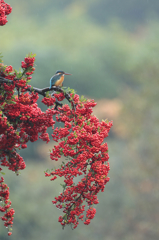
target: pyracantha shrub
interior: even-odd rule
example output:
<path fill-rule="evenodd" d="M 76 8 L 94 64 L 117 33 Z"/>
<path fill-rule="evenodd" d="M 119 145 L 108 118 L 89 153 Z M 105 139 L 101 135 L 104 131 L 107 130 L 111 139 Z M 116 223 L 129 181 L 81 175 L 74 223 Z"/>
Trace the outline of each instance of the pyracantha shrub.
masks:
<path fill-rule="evenodd" d="M 48 143 L 50 139 L 46 129 L 52 128 L 52 139 L 57 143 L 50 152 L 50 158 L 54 161 L 59 161 L 59 169 L 47 170 L 44 175 L 53 181 L 58 177 L 63 177 L 62 192 L 52 202 L 58 208 L 63 210 L 63 215 L 59 216 L 58 220 L 63 227 L 70 225 L 74 228 L 76 228 L 80 220 L 84 221 L 84 224 L 88 225 L 95 215 L 96 211 L 94 205 L 98 204 L 98 200 L 97 195 L 100 191 L 103 192 L 106 184 L 109 180 L 108 173 L 110 168 L 108 161 L 109 157 L 107 144 L 105 140 L 113 123 L 104 120 L 100 122 L 97 117 L 93 115 L 93 108 L 96 104 L 94 100 L 88 100 L 75 94 L 73 90 L 56 87 L 40 89 L 33 87 L 29 84 L 35 69 L 34 67 L 35 55 L 29 53 L 21 64 L 21 69 L 18 73 L 13 67 L 4 65 L 0 56 L 0 204 L 1 202 L 0 211 L 4 214 L 0 218 L 8 229 L 8 235 L 12 234 L 11 229 L 14 217 L 14 210 L 11 206 L 11 201 L 9 198 L 9 188 L 4 181 L 4 173 L 2 168 L 6 167 L 17 174 L 26 167 L 24 159 L 20 156 L 19 151 L 26 148 L 28 142 L 36 142 L 39 138 Z M 10 13 L 12 8 L 2 0 L 0 0 L 0 25 L 7 24 L 6 15 Z M 37 102 L 39 95 L 43 96 L 42 102 L 49 108 L 44 112 L 39 108 Z M 59 126 L 55 127 L 55 122 L 59 122 Z M 61 103 L 66 99 L 68 104 Z M 54 89 L 53 95 L 48 93 Z"/>
<path fill-rule="evenodd" d="M 26 167 L 24 160 L 16 151 L 26 148 L 28 141 L 34 142 L 40 138 L 47 143 L 51 140 L 47 132 L 47 128 L 51 127 L 53 131 L 52 138 L 57 143 L 50 153 L 50 157 L 53 161 L 57 161 L 63 157 L 65 160 L 59 168 L 54 170 L 46 171 L 45 176 L 50 176 L 52 181 L 58 177 L 64 177 L 63 190 L 59 196 L 55 197 L 53 203 L 58 208 L 63 210 L 63 216 L 59 216 L 59 221 L 63 227 L 66 225 L 70 225 L 76 228 L 79 222 L 79 219 L 84 220 L 84 224 L 88 225 L 95 215 L 96 211 L 93 206 L 98 203 L 97 194 L 101 191 L 103 192 L 106 184 L 109 180 L 108 173 L 110 168 L 108 161 L 109 157 L 108 152 L 108 147 L 105 139 L 108 134 L 113 122 L 103 121 L 99 121 L 97 117 L 93 115 L 93 108 L 96 104 L 94 100 L 80 99 L 78 95 L 73 93 L 68 94 L 67 92 L 57 87 L 53 87 L 58 93 L 50 95 L 46 93 L 50 88 L 41 89 L 33 88 L 28 84 L 31 78 L 30 74 L 28 80 L 28 73 L 32 74 L 35 69 L 34 64 L 35 56 L 31 54 L 22 62 L 22 72 L 17 72 L 10 66 L 4 66 L 1 62 L 0 67 L 1 71 L 0 76 L 1 83 L 0 88 L 0 151 L 1 167 L 5 165 L 8 169 L 17 173 Z M 1 188 L 0 195 L 3 206 L 0 211 L 5 212 L 3 217 L 1 218 L 4 222 L 5 226 L 12 226 L 14 210 L 10 208 L 11 203 L 9 199 L 9 190 L 2 176 L 0 187 Z M 41 100 L 49 108 L 44 112 L 38 107 L 37 102 L 40 93 L 45 97 Z M 60 102 L 66 98 L 71 103 L 62 105 Z M 54 128 L 55 122 L 59 122 L 62 126 Z M 84 218 L 85 205 L 89 206 Z M 79 179 L 77 185 L 74 180 L 77 176 Z"/>

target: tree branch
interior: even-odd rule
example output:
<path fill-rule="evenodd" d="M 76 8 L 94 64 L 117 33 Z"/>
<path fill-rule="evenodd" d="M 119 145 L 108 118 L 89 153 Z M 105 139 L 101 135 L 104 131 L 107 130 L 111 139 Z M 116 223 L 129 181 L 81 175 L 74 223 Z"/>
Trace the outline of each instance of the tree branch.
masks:
<path fill-rule="evenodd" d="M 30 88 L 29 86 L 26 90 L 26 91 L 35 92 L 36 92 L 41 95 L 45 97 L 46 96 L 46 92 L 54 90 L 55 91 L 62 92 L 67 100 L 70 102 L 72 102 L 74 111 L 75 109 L 75 105 L 73 101 L 71 99 L 70 95 L 67 93 L 63 91 L 61 87 L 52 86 L 51 90 L 49 87 L 41 89 L 40 88 L 36 88 L 31 86 Z M 8 83 L 12 84 L 14 83 L 13 80 L 11 80 L 4 78 L 1 76 L 0 77 L 0 83 L 5 83 L 9 84 Z M 58 101 L 56 100 L 55 104 L 56 104 L 55 108 L 57 109 L 58 104 L 60 106 L 62 106 L 62 104 Z M 15 86 L 17 85 L 15 82 Z"/>

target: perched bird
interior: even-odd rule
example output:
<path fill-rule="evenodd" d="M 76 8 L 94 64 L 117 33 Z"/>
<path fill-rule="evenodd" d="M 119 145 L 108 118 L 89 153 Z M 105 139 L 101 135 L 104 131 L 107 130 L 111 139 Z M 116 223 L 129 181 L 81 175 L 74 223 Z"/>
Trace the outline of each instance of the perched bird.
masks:
<path fill-rule="evenodd" d="M 61 86 L 59 87 L 63 86 L 64 76 L 65 75 L 73 75 L 69 73 L 66 73 L 63 71 L 58 70 L 55 74 L 55 75 L 52 76 L 50 80 L 50 90 L 52 86 Z"/>

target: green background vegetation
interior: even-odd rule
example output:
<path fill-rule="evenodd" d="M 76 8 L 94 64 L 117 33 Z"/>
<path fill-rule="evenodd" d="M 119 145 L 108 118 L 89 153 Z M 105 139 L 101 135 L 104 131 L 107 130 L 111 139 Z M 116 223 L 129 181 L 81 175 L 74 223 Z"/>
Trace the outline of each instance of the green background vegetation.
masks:
<path fill-rule="evenodd" d="M 25 55 L 30 52 L 36 53 L 36 70 L 31 82 L 32 86 L 41 88 L 49 86 L 49 78 L 59 69 L 72 73 L 73 75 L 65 78 L 64 85 L 75 89 L 78 94 L 94 99 L 99 103 L 95 109 L 104 118 L 108 118 L 115 123 L 107 140 L 109 148 L 110 161 L 110 181 L 105 188 L 105 192 L 100 194 L 96 216 L 89 226 L 85 226 L 81 221 L 77 229 L 73 231 L 68 227 L 63 230 L 57 220 L 58 216 L 62 213 L 50 202 L 61 190 L 60 186 L 61 178 L 52 183 L 44 175 L 44 170 L 51 168 L 53 163 L 49 159 L 49 148 L 52 149 L 53 143 L 45 145 L 40 141 L 29 144 L 28 148 L 21 152 L 26 161 L 27 167 L 18 177 L 6 170 L 6 182 L 10 187 L 12 205 L 16 212 L 11 239 L 16 240 L 70 239 L 79 240 L 85 239 L 116 240 L 159 240 L 159 210 L 158 206 L 159 192 L 158 180 L 159 172 L 159 149 L 158 145 L 159 135 L 159 45 L 158 41 L 159 37 L 159 0 L 77 0 L 33 0 L 8 0 L 14 10 L 8 17 L 8 23 L 0 29 L 0 52 L 2 52 L 4 63 L 18 69 Z M 106 115 L 100 104 L 100 98 L 109 100 L 105 105 L 105 109 L 115 100 L 121 106 L 121 110 L 117 112 L 115 107 L 112 116 L 109 110 Z M 0 240 L 8 239 L 7 232 L 0 221 Z"/>

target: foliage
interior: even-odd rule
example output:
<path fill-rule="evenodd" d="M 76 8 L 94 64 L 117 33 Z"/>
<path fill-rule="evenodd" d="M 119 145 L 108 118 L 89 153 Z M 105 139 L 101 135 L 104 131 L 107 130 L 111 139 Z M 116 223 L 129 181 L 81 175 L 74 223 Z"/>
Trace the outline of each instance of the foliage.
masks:
<path fill-rule="evenodd" d="M 88 13 L 98 24 L 103 25 L 110 22 L 115 19 L 116 19 L 121 22 L 124 27 L 130 31 L 135 31 L 133 30 L 139 26 L 137 25 L 144 25 L 148 19 L 151 20 L 158 17 L 159 6 L 159 2 L 156 0 L 149 1 L 141 0 L 135 0 L 131 1 L 123 0 L 117 1 L 119 0 L 98 0 L 100 1 L 95 1 L 91 4 L 90 5 L 88 9 Z"/>
<path fill-rule="evenodd" d="M 132 31 L 139 26 L 137 25 L 141 25 L 146 24 L 147 20 L 151 20 L 158 19 L 159 4 L 158 0 L 144 1 L 146 0 L 135 0 L 131 1 L 123 0 L 86 0 L 88 1 L 80 0 L 82 1 L 76 0 L 58 0 L 60 1 L 52 0 L 46 0 L 45 2 L 37 0 L 31 1 L 33 0 L 28 0 L 27 2 L 23 3 L 25 7 L 25 11 L 22 13 L 26 16 L 30 16 L 34 15 L 34 19 L 37 19 L 41 24 L 45 24 L 48 17 L 48 13 L 52 15 L 60 14 L 60 18 L 66 11 L 71 16 L 75 16 L 79 15 L 81 18 L 87 16 L 87 18 L 101 26 L 108 24 L 112 21 L 116 20 L 122 23 L 123 26 Z M 22 5 L 21 0 L 16 0 L 17 9 L 19 7 L 22 12 L 24 9 Z M 14 4 L 15 0 L 10 0 L 10 4 Z M 41 20 L 42 17 L 43 23 Z"/>
<path fill-rule="evenodd" d="M 158 29 L 158 23 L 153 23 L 147 30 L 145 37 L 140 37 L 134 47 L 129 60 L 127 63 L 127 68 L 132 77 L 132 84 L 125 87 L 121 99 L 123 103 L 123 109 L 117 121 L 120 127 L 118 134 L 125 141 L 127 148 L 127 154 L 124 150 L 124 154 L 129 161 L 128 162 L 132 167 L 125 176 L 125 181 L 128 182 L 127 187 L 129 188 L 128 193 L 129 194 L 133 193 L 136 199 L 136 208 L 134 212 L 134 215 L 131 220 L 131 224 L 135 226 L 136 222 L 140 230 L 137 232 L 138 239 L 158 239 L 159 233 L 157 224 L 158 220 L 159 213 L 157 201 L 158 197 L 158 178 L 159 170 L 158 172 L 159 161 L 158 157 L 159 153 L 158 142 L 159 116 L 159 110 L 158 106 L 159 98 L 158 91 L 159 93 L 159 86 L 158 82 L 159 72 L 158 66 L 159 62 L 158 50 L 159 52 L 158 38 L 159 34 Z M 142 226 L 147 226 L 142 233 Z M 126 169 L 129 166 L 124 165 Z"/>

